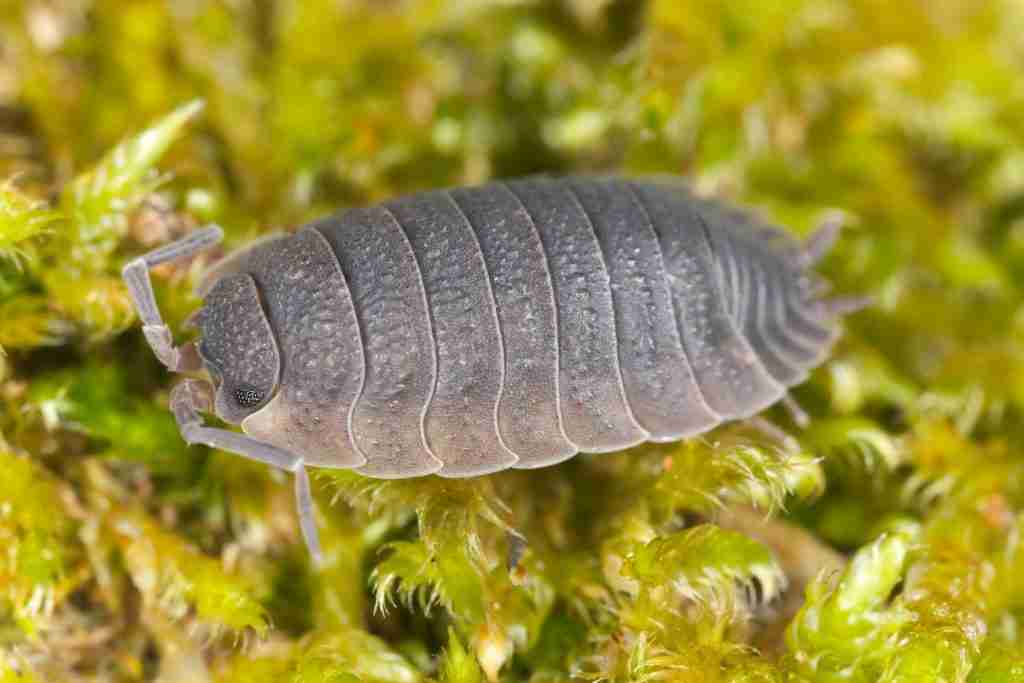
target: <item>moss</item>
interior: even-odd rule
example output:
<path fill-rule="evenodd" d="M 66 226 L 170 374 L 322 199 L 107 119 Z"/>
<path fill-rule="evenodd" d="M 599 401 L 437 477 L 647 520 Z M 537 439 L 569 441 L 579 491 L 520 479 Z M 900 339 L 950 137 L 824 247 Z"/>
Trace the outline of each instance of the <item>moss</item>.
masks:
<path fill-rule="evenodd" d="M 8 450 L 0 453 L 3 465 L 0 486 L 2 505 L 0 509 L 0 536 L 6 549 L 2 570 L 3 610 L 9 619 L 28 637 L 38 637 L 40 629 L 52 621 L 56 605 L 65 598 L 76 581 L 70 576 L 74 558 L 82 556 L 82 550 L 75 538 L 75 522 L 60 505 L 60 484 L 45 471 L 37 467 L 29 458 L 16 456 Z"/>
<path fill-rule="evenodd" d="M 0 542 L 0 681 L 531 681 L 1012 681 L 1021 679 L 1024 498 L 1024 95 L 1024 11 L 1014 2 L 863 0 L 704 3 L 682 0 L 189 2 L 90 0 L 64 3 L 0 0 Z M 118 272 L 126 260 L 212 220 L 224 226 L 229 247 L 332 211 L 413 191 L 529 172 L 609 172 L 687 175 L 700 191 L 743 202 L 800 236 L 837 212 L 849 227 L 821 268 L 839 293 L 872 293 L 877 305 L 851 318 L 832 358 L 795 392 L 813 420 L 797 431 L 779 409 L 768 413 L 796 442 L 778 443 L 744 426 L 726 426 L 698 440 L 578 458 L 555 467 L 464 480 L 373 481 L 342 470 L 316 473 L 325 562 L 312 568 L 299 538 L 287 477 L 226 454 L 184 446 L 165 407 L 171 380 L 145 346 Z M 197 301 L 191 290 L 213 254 L 155 271 L 156 296 L 177 335 Z"/>

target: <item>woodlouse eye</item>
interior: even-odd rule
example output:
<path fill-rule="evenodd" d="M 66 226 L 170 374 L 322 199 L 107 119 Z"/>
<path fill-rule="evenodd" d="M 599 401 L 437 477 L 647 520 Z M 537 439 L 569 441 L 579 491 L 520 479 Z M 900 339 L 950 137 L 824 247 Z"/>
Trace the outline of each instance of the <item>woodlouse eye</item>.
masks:
<path fill-rule="evenodd" d="M 249 408 L 257 405 L 264 399 L 264 393 L 258 390 L 252 389 L 237 389 L 234 393 L 236 402 L 243 408 Z"/>

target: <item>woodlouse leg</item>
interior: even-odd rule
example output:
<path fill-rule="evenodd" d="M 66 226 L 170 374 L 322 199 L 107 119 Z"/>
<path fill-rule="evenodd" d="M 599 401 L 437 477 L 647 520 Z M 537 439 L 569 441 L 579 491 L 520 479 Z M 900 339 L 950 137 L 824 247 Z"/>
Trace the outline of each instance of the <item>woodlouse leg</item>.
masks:
<path fill-rule="evenodd" d="M 746 424 L 771 439 L 778 442 L 786 449 L 792 452 L 798 452 L 800 449 L 799 443 L 791 436 L 770 421 L 760 416 L 755 416 L 745 420 Z"/>
<path fill-rule="evenodd" d="M 830 214 L 820 224 L 804 243 L 802 254 L 805 267 L 811 267 L 818 263 L 828 252 L 836 242 L 842 229 L 843 219 L 842 214 Z"/>
<path fill-rule="evenodd" d="M 204 426 L 200 413 L 211 411 L 213 402 L 213 387 L 209 382 L 195 379 L 186 379 L 175 386 L 171 392 L 170 405 L 183 439 L 190 445 L 197 443 L 228 451 L 259 462 L 294 473 L 296 502 L 303 537 L 316 565 L 320 565 L 321 555 L 318 533 L 314 516 L 314 505 L 307 471 L 301 458 L 287 451 L 232 431 Z"/>
<path fill-rule="evenodd" d="M 788 393 L 782 397 L 782 405 L 789 414 L 794 423 L 801 429 L 806 429 L 810 423 L 810 418 L 807 413 L 792 396 Z"/>
<path fill-rule="evenodd" d="M 818 299 L 831 291 L 832 284 L 823 278 L 816 278 L 809 281 L 806 288 L 806 294 L 808 299 Z"/>
<path fill-rule="evenodd" d="M 191 256 L 220 242 L 223 236 L 222 230 L 216 225 L 192 233 L 180 240 L 163 246 L 133 260 L 124 266 L 122 275 L 136 310 L 143 323 L 143 332 L 149 344 L 160 361 L 173 372 L 193 371 L 201 369 L 201 362 L 193 346 L 174 347 L 172 334 L 163 319 L 156 301 L 149 272 L 152 267 L 166 262 Z"/>
<path fill-rule="evenodd" d="M 837 317 L 847 315 L 861 310 L 870 306 L 874 303 L 874 297 L 870 296 L 852 296 L 850 297 L 842 297 L 821 301 L 819 306 L 824 315 L 828 317 Z"/>

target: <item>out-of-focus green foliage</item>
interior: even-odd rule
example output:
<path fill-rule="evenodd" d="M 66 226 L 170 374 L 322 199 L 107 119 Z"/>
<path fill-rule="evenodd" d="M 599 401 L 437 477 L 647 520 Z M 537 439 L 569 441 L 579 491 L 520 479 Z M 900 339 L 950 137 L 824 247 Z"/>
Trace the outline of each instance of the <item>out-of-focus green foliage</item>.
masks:
<path fill-rule="evenodd" d="M 67 588 L 69 555 L 81 553 L 75 540 L 73 520 L 56 504 L 61 495 L 56 482 L 46 473 L 39 470 L 28 458 L 15 456 L 6 450 L 2 455 L 2 489 L 9 494 L 0 513 L 0 538 L 7 549 L 0 575 L 0 583 L 3 587 L 3 609 L 26 634 L 35 635 L 38 625 L 51 617 L 55 605 Z"/>
<path fill-rule="evenodd" d="M 0 657 L 0 681 L 561 682 L 1024 681 L 1024 450 L 1024 6 L 1016 0 L 783 0 L 779 2 L 663 0 L 289 0 L 238 2 L 217 0 L 0 0 Z M 700 192 L 743 202 L 802 236 L 826 215 L 842 212 L 848 230 L 821 268 L 839 293 L 872 293 L 877 305 L 850 318 L 834 356 L 795 394 L 813 418 L 808 430 L 794 430 L 781 410 L 768 412 L 796 441 L 778 443 L 746 427 L 727 426 L 698 440 L 575 459 L 556 467 L 463 480 L 374 481 L 340 470 L 315 476 L 325 553 L 322 568 L 311 567 L 298 534 L 288 477 L 224 453 L 184 446 L 165 407 L 171 381 L 138 334 L 119 271 L 125 260 L 214 220 L 225 228 L 230 246 L 335 210 L 415 190 L 535 172 L 665 173 L 688 177 Z M 175 332 L 198 303 L 191 290 L 213 254 L 156 269 L 153 285 Z"/>

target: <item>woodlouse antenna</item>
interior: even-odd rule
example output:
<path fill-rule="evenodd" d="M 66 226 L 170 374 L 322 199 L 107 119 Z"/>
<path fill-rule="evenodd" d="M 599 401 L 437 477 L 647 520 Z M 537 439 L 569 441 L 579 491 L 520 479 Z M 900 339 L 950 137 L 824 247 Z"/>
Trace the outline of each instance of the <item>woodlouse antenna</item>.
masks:
<path fill-rule="evenodd" d="M 149 344 L 160 361 L 173 372 L 185 372 L 196 371 L 201 368 L 201 362 L 194 346 L 190 344 L 180 347 L 174 345 L 172 333 L 163 320 L 152 286 L 149 269 L 160 264 L 190 257 L 219 243 L 224 236 L 220 226 L 212 225 L 195 232 L 182 239 L 147 253 L 133 260 L 124 266 L 122 275 L 137 313 L 143 324 L 143 332 Z"/>

